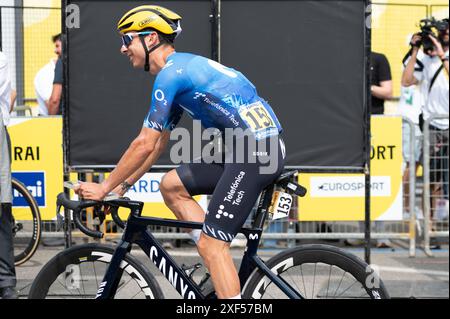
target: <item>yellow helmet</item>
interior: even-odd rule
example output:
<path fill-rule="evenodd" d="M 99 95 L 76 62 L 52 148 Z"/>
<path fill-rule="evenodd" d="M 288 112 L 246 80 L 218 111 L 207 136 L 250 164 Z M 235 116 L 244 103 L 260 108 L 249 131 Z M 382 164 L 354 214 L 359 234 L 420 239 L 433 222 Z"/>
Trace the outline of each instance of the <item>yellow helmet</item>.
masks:
<path fill-rule="evenodd" d="M 169 39 L 175 39 L 182 31 L 180 23 L 181 16 L 172 11 L 160 6 L 152 5 L 143 5 L 135 8 L 127 12 L 119 21 L 117 27 L 118 30 L 122 35 L 133 31 L 138 32 L 149 29 L 152 29 L 168 36 Z"/>

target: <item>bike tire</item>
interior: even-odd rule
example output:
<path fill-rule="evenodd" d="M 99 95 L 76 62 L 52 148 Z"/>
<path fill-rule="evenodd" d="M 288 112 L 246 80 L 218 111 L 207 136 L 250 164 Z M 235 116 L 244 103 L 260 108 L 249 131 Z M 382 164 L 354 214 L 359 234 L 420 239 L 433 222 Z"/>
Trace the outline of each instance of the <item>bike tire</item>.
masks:
<path fill-rule="evenodd" d="M 18 213 L 16 209 L 13 206 L 12 212 L 14 223 L 13 227 L 14 245 L 14 260 L 15 266 L 19 266 L 29 260 L 35 253 L 39 245 L 41 237 L 42 225 L 41 217 L 38 204 L 35 199 L 23 183 L 15 179 L 12 179 L 12 188 L 20 194 L 25 200 L 29 208 L 21 208 L 27 211 L 24 213 Z M 28 237 L 21 237 L 17 235 L 22 231 L 18 230 L 17 226 L 21 221 L 24 223 L 33 223 L 30 225 L 31 235 Z M 32 222 L 27 220 L 32 217 Z M 19 246 L 19 239 L 21 244 Z M 22 244 L 23 241 L 26 244 Z M 24 218 L 28 219 L 24 220 Z"/>
<path fill-rule="evenodd" d="M 39 299 L 52 298 L 61 299 L 61 297 L 49 295 L 49 290 L 54 284 L 63 285 L 58 278 L 71 267 L 81 265 L 88 262 L 97 262 L 104 263 L 105 270 L 114 253 L 115 249 L 107 245 L 95 244 L 88 244 L 72 247 L 61 252 L 51 259 L 42 269 L 34 280 L 29 293 L 28 299 Z M 122 261 L 124 272 L 139 285 L 138 289 L 141 289 L 146 299 L 163 299 L 164 295 L 159 285 L 156 281 L 154 277 L 140 261 L 128 253 Z M 104 272 L 100 277 L 91 285 L 95 290 L 91 289 L 94 297 L 97 292 L 100 283 L 103 279 Z M 86 282 L 86 277 L 81 279 L 84 293 Z M 76 299 L 78 296 L 70 294 L 68 297 Z"/>
<path fill-rule="evenodd" d="M 292 280 L 292 275 L 287 272 L 292 268 L 292 273 L 296 273 L 298 277 L 304 277 L 302 267 L 313 267 L 308 264 L 317 264 L 321 267 L 330 269 L 330 278 L 332 271 L 336 272 L 338 268 L 345 272 L 343 276 L 347 273 L 351 275 L 361 285 L 360 289 L 367 293 L 367 298 L 374 299 L 388 299 L 389 295 L 384 284 L 375 272 L 362 260 L 358 257 L 336 247 L 325 245 L 304 245 L 283 252 L 271 258 L 266 264 L 271 270 L 286 279 Z M 277 289 L 281 292 L 265 275 L 261 270 L 256 269 L 247 282 L 243 290 L 243 298 L 248 299 L 262 299 L 265 295 L 271 284 L 274 285 L 270 289 L 273 291 Z M 297 285 L 291 287 L 301 293 L 303 297 L 308 297 L 308 290 L 303 280 L 303 288 L 301 282 Z M 330 283 L 329 281 L 326 293 L 335 289 L 338 279 L 330 290 Z M 311 296 L 314 298 L 314 289 L 315 279 L 314 277 L 312 292 Z M 378 284 L 372 285 L 373 281 Z M 340 289 L 337 287 L 336 292 Z M 322 287 L 324 291 L 326 287 Z M 287 275 L 283 276 L 284 272 Z M 320 289 L 317 289 L 318 294 Z"/>

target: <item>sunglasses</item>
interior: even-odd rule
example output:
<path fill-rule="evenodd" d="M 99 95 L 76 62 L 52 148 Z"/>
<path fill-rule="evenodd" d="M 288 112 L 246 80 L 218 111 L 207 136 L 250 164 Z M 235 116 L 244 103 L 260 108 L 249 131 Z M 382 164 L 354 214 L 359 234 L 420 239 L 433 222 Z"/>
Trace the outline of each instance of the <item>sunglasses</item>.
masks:
<path fill-rule="evenodd" d="M 128 48 L 131 43 L 136 36 L 144 35 L 148 35 L 154 32 L 152 31 L 147 31 L 149 32 L 144 32 L 128 33 L 122 36 L 122 45 Z"/>

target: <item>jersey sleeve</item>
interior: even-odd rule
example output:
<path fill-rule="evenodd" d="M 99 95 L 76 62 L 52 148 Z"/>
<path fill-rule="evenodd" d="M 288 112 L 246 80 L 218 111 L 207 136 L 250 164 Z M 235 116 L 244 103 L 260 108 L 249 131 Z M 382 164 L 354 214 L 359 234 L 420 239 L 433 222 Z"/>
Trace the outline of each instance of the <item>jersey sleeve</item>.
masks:
<path fill-rule="evenodd" d="M 185 90 L 186 84 L 185 78 L 176 72 L 174 67 L 170 67 L 169 69 L 163 69 L 158 75 L 155 81 L 152 96 L 151 108 L 144 122 L 144 127 L 151 128 L 161 132 L 165 129 L 173 129 L 180 119 L 182 114 L 179 109 L 178 105 L 174 103 L 175 96 Z"/>
<path fill-rule="evenodd" d="M 184 110 L 180 107 L 177 105 L 173 105 L 167 121 L 164 126 L 164 129 L 167 130 L 171 131 L 175 129 L 182 117 Z"/>

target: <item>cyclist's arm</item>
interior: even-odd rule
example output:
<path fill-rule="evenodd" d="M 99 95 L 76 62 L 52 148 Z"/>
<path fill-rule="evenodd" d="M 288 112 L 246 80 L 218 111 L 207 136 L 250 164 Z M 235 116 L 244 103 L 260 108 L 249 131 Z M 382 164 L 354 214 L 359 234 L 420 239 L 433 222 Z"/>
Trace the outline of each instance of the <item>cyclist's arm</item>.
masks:
<path fill-rule="evenodd" d="M 170 131 L 163 131 L 158 140 L 156 144 L 155 149 L 145 161 L 143 165 L 134 173 L 130 177 L 126 179 L 126 182 L 131 185 L 135 184 L 143 175 L 145 175 L 159 158 L 166 148 L 168 142 L 170 138 Z M 124 196 L 124 192 L 121 186 L 119 185 L 114 192 Z"/>
<path fill-rule="evenodd" d="M 142 138 L 144 143 L 144 149 L 142 152 L 144 159 L 136 157 L 136 161 L 139 161 L 139 165 L 134 165 L 132 170 L 130 165 L 126 166 L 127 162 L 124 159 L 128 152 L 124 156 L 108 180 L 104 182 L 104 187 L 107 195 L 112 190 L 117 191 L 116 187 L 124 181 L 132 185 L 143 176 L 158 159 L 165 148 L 170 137 L 170 131 L 174 129 L 180 120 L 183 113 L 182 109 L 178 105 L 172 102 L 178 88 L 176 85 L 172 86 L 161 84 L 161 79 L 156 81 L 153 94 L 152 106 L 144 122 L 144 127 L 141 132 L 140 136 L 130 147 L 129 152 L 133 152 L 136 150 L 130 150 L 135 142 Z M 149 152 L 145 152 L 146 147 L 150 148 Z M 115 171 L 121 168 L 120 174 Z M 141 147 L 137 147 L 137 153 Z M 125 167 L 131 168 L 125 171 Z M 133 154 L 128 154 L 128 156 L 133 156 Z M 123 191 L 118 193 L 123 195 Z M 124 174 L 128 171 L 128 175 Z"/>
<path fill-rule="evenodd" d="M 146 162 L 154 159 L 159 151 L 157 150 L 157 146 L 162 134 L 161 132 L 150 128 L 144 127 L 139 135 L 131 144 L 128 149 L 122 157 L 117 166 L 113 171 L 107 180 L 106 180 L 101 184 L 102 190 L 104 196 L 110 192 L 129 177 L 143 167 Z M 88 199 L 96 199 L 94 198 L 85 197 Z"/>

